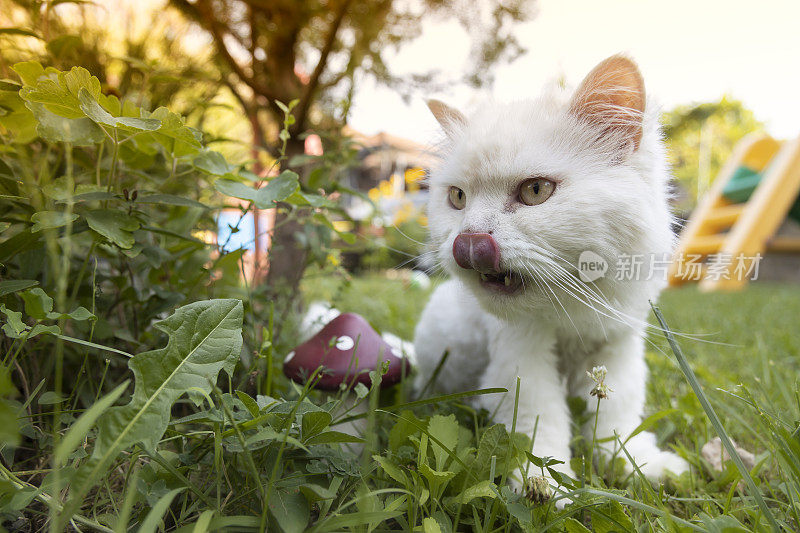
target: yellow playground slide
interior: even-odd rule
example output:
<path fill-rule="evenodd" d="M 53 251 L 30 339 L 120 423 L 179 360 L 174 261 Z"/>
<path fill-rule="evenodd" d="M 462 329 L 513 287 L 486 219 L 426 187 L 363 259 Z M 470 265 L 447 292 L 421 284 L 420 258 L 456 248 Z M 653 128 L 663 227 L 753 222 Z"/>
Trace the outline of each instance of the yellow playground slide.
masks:
<path fill-rule="evenodd" d="M 800 222 L 800 137 L 782 142 L 762 134 L 751 134 L 740 142 L 712 185 L 693 212 L 681 234 L 669 272 L 670 285 L 674 286 L 689 282 L 698 282 L 700 290 L 737 290 L 745 286 L 762 256 L 768 252 L 800 252 L 800 238 L 776 237 L 776 232 L 788 216 Z"/>

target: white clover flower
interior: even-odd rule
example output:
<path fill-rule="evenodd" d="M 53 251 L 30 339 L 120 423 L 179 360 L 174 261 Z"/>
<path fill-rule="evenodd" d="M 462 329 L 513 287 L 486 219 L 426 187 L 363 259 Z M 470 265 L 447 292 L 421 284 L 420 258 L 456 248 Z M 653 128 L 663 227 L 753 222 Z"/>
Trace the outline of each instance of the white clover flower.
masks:
<path fill-rule="evenodd" d="M 610 392 L 614 390 L 604 382 L 607 375 L 607 368 L 603 365 L 593 367 L 591 372 L 587 371 L 587 375 L 595 382 L 595 385 L 590 392 L 590 395 L 603 399 L 608 398 Z"/>
<path fill-rule="evenodd" d="M 526 479 L 523 492 L 525 497 L 530 501 L 537 504 L 544 504 L 552 498 L 553 493 L 546 478 L 539 476 L 531 476 Z"/>

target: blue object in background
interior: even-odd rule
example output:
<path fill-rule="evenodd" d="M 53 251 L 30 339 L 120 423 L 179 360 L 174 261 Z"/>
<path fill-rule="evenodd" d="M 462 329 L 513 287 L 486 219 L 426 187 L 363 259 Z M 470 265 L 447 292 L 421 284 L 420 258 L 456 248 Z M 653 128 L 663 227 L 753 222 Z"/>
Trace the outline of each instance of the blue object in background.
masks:
<path fill-rule="evenodd" d="M 217 220 L 218 234 L 217 238 L 220 245 L 227 242 L 223 249 L 226 253 L 232 251 L 242 248 L 249 250 L 255 250 L 255 232 L 252 212 L 248 212 L 244 217 L 238 227 L 238 232 L 231 234 L 231 227 L 235 227 L 241 216 L 241 212 L 234 210 L 224 210 L 220 212 Z"/>

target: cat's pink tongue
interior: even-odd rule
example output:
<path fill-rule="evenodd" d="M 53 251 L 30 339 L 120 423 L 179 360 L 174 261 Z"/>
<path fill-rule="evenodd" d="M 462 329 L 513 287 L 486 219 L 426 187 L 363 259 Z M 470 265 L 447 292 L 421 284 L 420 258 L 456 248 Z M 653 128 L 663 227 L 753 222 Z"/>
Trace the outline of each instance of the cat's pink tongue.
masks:
<path fill-rule="evenodd" d="M 458 265 L 463 268 L 468 269 L 472 269 L 482 273 L 496 273 L 500 272 L 500 251 L 498 245 L 490 234 L 486 233 L 461 233 L 455 239 L 453 245 L 453 255 Z"/>

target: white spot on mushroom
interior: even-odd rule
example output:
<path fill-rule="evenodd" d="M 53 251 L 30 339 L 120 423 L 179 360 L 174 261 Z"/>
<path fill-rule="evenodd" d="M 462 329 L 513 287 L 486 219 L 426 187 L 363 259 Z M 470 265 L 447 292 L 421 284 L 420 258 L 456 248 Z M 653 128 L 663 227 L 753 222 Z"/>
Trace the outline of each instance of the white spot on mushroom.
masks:
<path fill-rule="evenodd" d="M 295 355 L 295 351 L 292 351 L 288 353 L 284 360 L 284 363 L 288 363 Z"/>
<path fill-rule="evenodd" d="M 338 350 L 343 351 L 349 350 L 353 348 L 354 344 L 354 340 L 349 336 L 343 335 L 344 336 L 339 336 L 337 340 L 335 345 Z"/>

